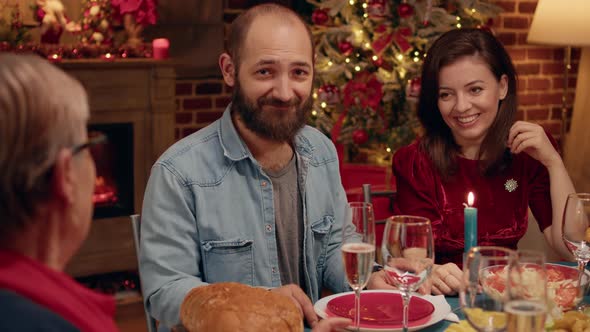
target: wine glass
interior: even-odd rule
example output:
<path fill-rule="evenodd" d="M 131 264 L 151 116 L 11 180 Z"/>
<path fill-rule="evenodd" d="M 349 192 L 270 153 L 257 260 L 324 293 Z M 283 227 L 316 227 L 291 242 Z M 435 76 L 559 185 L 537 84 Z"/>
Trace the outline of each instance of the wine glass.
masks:
<path fill-rule="evenodd" d="M 570 193 L 567 198 L 564 210 L 563 219 L 562 237 L 568 250 L 574 255 L 577 261 L 579 273 L 578 283 L 581 293 L 585 291 L 582 280 L 585 272 L 585 267 L 590 259 L 590 193 Z"/>
<path fill-rule="evenodd" d="M 401 215 L 388 218 L 386 223 L 382 245 L 382 251 L 384 266 L 386 273 L 386 278 L 401 291 L 403 303 L 403 332 L 408 331 L 408 314 L 411 292 L 415 292 L 420 286 L 430 275 L 434 262 L 434 247 L 432 230 L 430 220 L 426 218 L 414 216 Z"/>
<path fill-rule="evenodd" d="M 372 203 L 360 202 L 350 202 L 347 209 L 347 213 L 345 217 L 346 223 L 343 229 L 343 243 L 341 249 L 345 271 L 348 283 L 355 293 L 354 327 L 358 332 L 360 321 L 360 299 L 361 291 L 367 284 L 370 276 L 375 258 L 375 223 Z"/>
<path fill-rule="evenodd" d="M 470 325 L 478 331 L 492 332 L 505 330 L 507 326 L 507 320 L 504 311 L 504 304 L 508 301 L 510 285 L 508 279 L 508 274 L 516 259 L 516 253 L 512 250 L 506 248 L 490 246 L 480 246 L 471 248 L 465 255 L 463 270 L 463 282 L 459 294 L 459 298 L 462 309 Z"/>
<path fill-rule="evenodd" d="M 503 308 L 507 315 L 507 327 L 508 332 L 528 332 L 543 331 L 548 310 L 547 283 L 546 259 L 544 252 L 529 250 L 519 250 L 516 254 L 516 262 L 512 265 L 508 274 L 510 285 L 508 296 L 508 301 Z"/>

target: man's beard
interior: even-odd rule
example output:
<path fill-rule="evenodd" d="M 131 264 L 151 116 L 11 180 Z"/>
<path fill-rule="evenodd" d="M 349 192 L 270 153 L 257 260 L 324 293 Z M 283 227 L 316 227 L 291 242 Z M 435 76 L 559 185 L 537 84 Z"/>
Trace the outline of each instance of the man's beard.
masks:
<path fill-rule="evenodd" d="M 260 97 L 254 102 L 247 99 L 242 90 L 239 83 L 236 79 L 236 84 L 233 91 L 232 102 L 232 112 L 239 114 L 243 122 L 247 128 L 262 137 L 271 140 L 279 142 L 292 142 L 295 136 L 301 128 L 305 125 L 308 112 L 311 108 L 313 101 L 310 95 L 302 104 L 300 98 L 296 96 L 286 102 L 272 97 Z M 262 107 L 267 105 L 282 108 L 289 107 L 288 111 L 275 109 L 265 111 Z"/>

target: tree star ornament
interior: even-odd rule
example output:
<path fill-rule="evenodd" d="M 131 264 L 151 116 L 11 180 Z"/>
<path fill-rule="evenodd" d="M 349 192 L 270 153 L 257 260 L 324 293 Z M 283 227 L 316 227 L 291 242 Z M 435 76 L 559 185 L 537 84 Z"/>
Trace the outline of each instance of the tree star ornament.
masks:
<path fill-rule="evenodd" d="M 505 190 L 509 192 L 513 192 L 518 188 L 518 184 L 517 181 L 512 178 L 508 180 L 507 180 L 504 185 Z"/>

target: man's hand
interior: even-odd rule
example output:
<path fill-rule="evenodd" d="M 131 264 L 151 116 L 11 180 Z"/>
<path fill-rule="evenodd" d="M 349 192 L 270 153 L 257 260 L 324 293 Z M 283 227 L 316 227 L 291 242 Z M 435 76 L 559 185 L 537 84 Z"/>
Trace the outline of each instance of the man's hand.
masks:
<path fill-rule="evenodd" d="M 321 320 L 312 330 L 312 332 L 326 332 L 337 331 L 337 329 L 343 329 L 348 326 L 352 324 L 352 320 L 345 318 L 338 318 L 332 317 L 325 319 Z"/>
<path fill-rule="evenodd" d="M 314 328 L 318 323 L 318 318 L 314 310 L 312 302 L 302 289 L 298 286 L 294 284 L 290 284 L 276 288 L 270 290 L 291 298 L 303 314 L 310 327 Z M 329 331 L 327 330 L 320 330 L 323 331 Z"/>
<path fill-rule="evenodd" d="M 371 290 L 382 289 L 387 289 L 396 290 L 397 288 L 390 284 L 388 281 L 384 270 L 383 270 L 376 272 L 372 273 L 369 280 L 367 284 L 367 289 Z"/>

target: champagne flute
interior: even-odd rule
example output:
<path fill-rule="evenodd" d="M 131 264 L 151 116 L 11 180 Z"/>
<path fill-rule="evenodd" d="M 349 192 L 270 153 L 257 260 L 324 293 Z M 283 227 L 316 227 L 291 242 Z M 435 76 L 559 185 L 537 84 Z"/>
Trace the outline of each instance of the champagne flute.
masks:
<path fill-rule="evenodd" d="M 508 273 L 516 260 L 516 253 L 512 250 L 506 248 L 490 246 L 472 247 L 465 255 L 463 270 L 464 281 L 460 290 L 459 297 L 462 309 L 470 325 L 478 331 L 492 332 L 505 330 L 507 326 L 507 320 L 504 311 L 504 305 L 509 299 L 510 284 L 508 278 Z"/>
<path fill-rule="evenodd" d="M 572 193 L 567 196 L 563 217 L 563 221 L 562 236 L 566 246 L 570 252 L 574 255 L 577 261 L 579 270 L 578 285 L 583 295 L 585 291 L 583 284 L 583 278 L 585 271 L 585 267 L 590 259 L 590 193 Z"/>
<path fill-rule="evenodd" d="M 341 249 L 345 271 L 348 283 L 355 293 L 354 327 L 358 332 L 360 323 L 360 299 L 361 291 L 367 284 L 370 276 L 375 258 L 375 223 L 372 203 L 360 202 L 352 202 L 348 204 L 346 219 L 346 223 L 343 229 L 343 243 Z"/>
<path fill-rule="evenodd" d="M 546 261 L 545 254 L 539 251 L 527 250 L 519 250 L 517 253 L 517 261 L 512 265 L 508 274 L 510 285 L 508 302 L 505 305 L 504 309 L 507 314 L 507 328 L 508 332 L 530 332 L 543 331 L 548 310 L 547 300 L 547 274 L 545 265 Z"/>
<path fill-rule="evenodd" d="M 403 303 L 403 332 L 408 331 L 408 314 L 411 292 L 415 292 L 420 286 L 430 275 L 434 262 L 434 249 L 432 229 L 429 219 L 421 217 L 400 215 L 389 217 L 386 223 L 382 245 L 382 252 L 385 270 L 387 279 L 401 291 Z"/>

